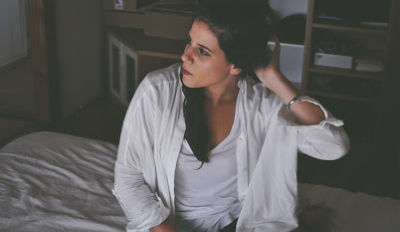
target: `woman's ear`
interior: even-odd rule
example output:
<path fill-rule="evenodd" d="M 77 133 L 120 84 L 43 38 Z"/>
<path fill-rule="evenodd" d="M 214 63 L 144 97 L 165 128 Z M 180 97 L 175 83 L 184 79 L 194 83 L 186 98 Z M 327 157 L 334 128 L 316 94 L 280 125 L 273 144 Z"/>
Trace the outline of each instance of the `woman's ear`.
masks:
<path fill-rule="evenodd" d="M 233 64 L 231 64 L 230 70 L 230 74 L 233 75 L 239 75 L 242 71 L 242 69 Z"/>

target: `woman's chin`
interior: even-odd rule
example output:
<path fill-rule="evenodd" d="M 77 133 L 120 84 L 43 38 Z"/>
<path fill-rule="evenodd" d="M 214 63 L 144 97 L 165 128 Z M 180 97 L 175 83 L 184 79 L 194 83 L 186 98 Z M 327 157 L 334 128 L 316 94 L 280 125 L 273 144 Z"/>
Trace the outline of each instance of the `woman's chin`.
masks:
<path fill-rule="evenodd" d="M 189 88 L 194 88 L 198 87 L 192 82 L 194 81 L 190 80 L 191 76 L 183 75 L 183 77 L 182 81 L 185 86 Z"/>

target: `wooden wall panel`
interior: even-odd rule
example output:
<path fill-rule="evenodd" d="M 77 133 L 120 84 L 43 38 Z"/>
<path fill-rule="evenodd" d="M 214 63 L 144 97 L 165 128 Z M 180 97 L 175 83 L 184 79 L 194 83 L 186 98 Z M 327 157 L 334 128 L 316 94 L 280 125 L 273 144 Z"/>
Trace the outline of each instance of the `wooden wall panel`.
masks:
<path fill-rule="evenodd" d="M 36 101 L 37 119 L 40 123 L 47 123 L 51 122 L 52 118 L 51 111 L 50 94 L 49 75 L 48 70 L 46 38 L 45 15 L 45 5 L 44 0 L 29 0 L 29 17 L 31 42 L 32 60 L 34 76 L 34 89 Z"/>

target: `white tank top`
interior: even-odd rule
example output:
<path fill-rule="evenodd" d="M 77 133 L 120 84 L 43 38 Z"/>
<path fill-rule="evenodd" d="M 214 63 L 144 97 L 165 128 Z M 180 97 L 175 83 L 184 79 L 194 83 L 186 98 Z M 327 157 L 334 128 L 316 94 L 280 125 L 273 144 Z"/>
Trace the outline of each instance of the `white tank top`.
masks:
<path fill-rule="evenodd" d="M 229 134 L 224 140 L 211 150 L 209 155 L 210 161 L 199 168 L 201 164 L 194 155 L 187 141 L 185 139 L 182 145 L 175 173 L 175 204 L 176 210 L 175 225 L 182 231 L 189 232 L 193 231 L 200 232 L 218 232 L 224 227 L 230 224 L 234 219 L 238 218 L 241 209 L 241 205 L 238 199 L 237 176 L 236 149 L 236 142 L 240 132 L 239 121 L 236 116 L 231 130 Z"/>

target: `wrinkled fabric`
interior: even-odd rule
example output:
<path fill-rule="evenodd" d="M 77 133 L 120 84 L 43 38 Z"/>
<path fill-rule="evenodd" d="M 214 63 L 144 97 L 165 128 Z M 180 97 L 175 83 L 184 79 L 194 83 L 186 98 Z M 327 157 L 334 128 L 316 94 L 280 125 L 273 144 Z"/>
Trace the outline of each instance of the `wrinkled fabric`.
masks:
<path fill-rule="evenodd" d="M 326 119 L 316 125 L 299 125 L 290 111 L 285 108 L 279 98 L 260 83 L 256 84 L 248 77 L 238 82 L 239 92 L 238 115 L 241 127 L 241 133 L 237 141 L 238 196 L 243 206 L 237 225 L 237 232 L 290 231 L 297 227 L 295 212 L 297 200 L 297 180 L 296 174 L 298 150 L 318 159 L 333 160 L 345 155 L 349 148 L 349 139 L 343 128 L 343 122 L 335 118 L 313 98 L 305 97 L 300 99 L 320 106 L 324 113 Z M 125 212 L 129 221 L 126 231 L 135 232 L 148 232 L 150 228 L 158 225 L 165 220 L 174 220 L 174 174 L 179 153 L 183 140 L 185 128 L 183 113 L 183 101 L 182 84 L 179 77 L 181 65 L 176 64 L 169 67 L 149 73 L 140 84 L 129 106 L 123 125 L 115 170 L 114 192 Z"/>
<path fill-rule="evenodd" d="M 7 145 L 0 150 L 0 231 L 9 232 L 62 232 L 66 231 L 83 232 L 122 232 L 127 222 L 126 218 L 117 201 L 111 192 L 113 181 L 113 169 L 116 157 L 117 146 L 104 142 L 51 132 L 37 132 L 17 139 Z"/>

